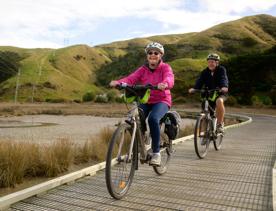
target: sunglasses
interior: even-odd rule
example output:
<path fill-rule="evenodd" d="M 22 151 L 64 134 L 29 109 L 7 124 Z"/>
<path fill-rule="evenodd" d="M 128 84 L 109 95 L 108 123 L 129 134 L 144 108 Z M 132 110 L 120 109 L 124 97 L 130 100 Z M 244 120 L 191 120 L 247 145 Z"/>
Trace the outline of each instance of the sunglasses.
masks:
<path fill-rule="evenodd" d="M 153 55 L 151 54 L 158 55 L 159 55 L 159 52 L 154 52 L 150 51 L 149 53 L 148 51 L 148 55 Z"/>

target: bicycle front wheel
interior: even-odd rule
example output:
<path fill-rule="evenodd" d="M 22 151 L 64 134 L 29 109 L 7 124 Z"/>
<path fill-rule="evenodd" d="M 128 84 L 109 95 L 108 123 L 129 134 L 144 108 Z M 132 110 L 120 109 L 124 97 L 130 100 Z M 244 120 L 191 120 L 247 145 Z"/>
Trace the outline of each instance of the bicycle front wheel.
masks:
<path fill-rule="evenodd" d="M 159 166 L 153 166 L 154 171 L 159 175 L 161 175 L 167 172 L 169 162 L 171 157 L 172 149 L 172 143 L 171 145 L 172 140 L 169 139 L 168 135 L 163 132 L 162 132 L 160 136 L 160 147 L 161 161 L 161 165 Z"/>
<path fill-rule="evenodd" d="M 128 191 L 133 179 L 134 174 L 137 161 L 137 143 L 134 142 L 132 151 L 129 157 L 129 154 L 131 142 L 132 130 L 131 126 L 127 124 L 120 124 L 114 133 L 110 142 L 107 154 L 106 161 L 105 176 L 107 188 L 111 196 L 116 199 L 121 199 Z"/>
<path fill-rule="evenodd" d="M 194 143 L 195 151 L 197 155 L 200 159 L 203 159 L 206 155 L 207 154 L 210 140 L 209 139 L 209 135 L 208 131 L 209 127 L 209 122 L 205 115 L 202 115 L 197 118 L 195 129 L 194 132 Z"/>

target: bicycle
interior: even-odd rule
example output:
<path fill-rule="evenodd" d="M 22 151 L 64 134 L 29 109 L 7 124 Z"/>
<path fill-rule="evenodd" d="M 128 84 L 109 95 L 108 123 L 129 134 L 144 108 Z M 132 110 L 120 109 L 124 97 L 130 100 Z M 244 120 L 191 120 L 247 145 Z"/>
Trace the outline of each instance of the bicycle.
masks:
<path fill-rule="evenodd" d="M 194 92 L 200 92 L 202 97 L 202 109 L 199 116 L 197 118 L 195 127 L 194 132 L 194 143 L 195 151 L 197 155 L 200 159 L 202 159 L 207 155 L 209 147 L 210 142 L 213 141 L 214 147 L 216 151 L 220 150 L 221 149 L 224 133 L 217 133 L 216 128 L 217 123 L 217 119 L 215 115 L 215 110 L 210 106 L 209 101 L 212 97 L 214 101 L 215 97 L 216 99 L 216 94 L 221 90 L 217 89 L 212 89 L 208 90 L 208 88 L 204 88 L 206 89 L 201 89 L 199 90 L 195 89 Z"/>
<path fill-rule="evenodd" d="M 128 111 L 126 120 L 118 125 L 109 144 L 106 159 L 105 178 L 108 191 L 113 198 L 120 199 L 126 195 L 131 185 L 134 176 L 135 170 L 138 170 L 139 159 L 141 164 L 149 163 L 151 157 L 150 136 L 147 130 L 147 126 L 142 109 L 138 107 L 140 103 L 144 103 L 148 99 L 144 99 L 146 95 L 142 96 L 141 93 L 147 92 L 149 98 L 150 89 L 157 89 L 157 86 L 147 85 L 139 85 L 131 86 L 126 84 L 122 84 L 115 87 L 119 89 L 124 89 L 126 96 L 128 92 L 132 94 L 133 107 Z M 159 175 L 165 174 L 173 151 L 172 148 L 172 140 L 166 132 L 164 125 L 166 121 L 166 116 L 168 113 L 160 120 L 161 135 L 160 140 L 161 166 L 152 166 L 155 172 Z"/>

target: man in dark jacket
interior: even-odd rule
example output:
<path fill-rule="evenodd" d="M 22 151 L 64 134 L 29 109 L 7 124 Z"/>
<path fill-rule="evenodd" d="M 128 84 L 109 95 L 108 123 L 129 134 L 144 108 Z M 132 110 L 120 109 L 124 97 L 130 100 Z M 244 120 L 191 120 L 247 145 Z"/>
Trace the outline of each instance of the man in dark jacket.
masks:
<path fill-rule="evenodd" d="M 225 111 L 224 102 L 227 98 L 228 86 L 228 79 L 225 67 L 219 65 L 220 58 L 218 54 L 212 53 L 207 56 L 208 67 L 204 69 L 201 73 L 199 78 L 197 80 L 194 87 L 189 89 L 189 93 L 193 93 L 196 89 L 201 89 L 204 85 L 204 87 L 208 87 L 208 89 L 215 89 L 219 87 L 220 91 L 214 102 L 210 102 L 210 104 L 216 107 L 217 127 L 217 132 L 223 132 L 224 130 L 224 117 Z"/>

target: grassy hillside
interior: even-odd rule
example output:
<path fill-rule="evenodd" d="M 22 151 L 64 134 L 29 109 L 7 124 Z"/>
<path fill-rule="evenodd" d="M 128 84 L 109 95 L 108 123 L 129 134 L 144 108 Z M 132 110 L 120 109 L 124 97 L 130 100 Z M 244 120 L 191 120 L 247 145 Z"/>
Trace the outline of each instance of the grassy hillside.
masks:
<path fill-rule="evenodd" d="M 84 45 L 77 45 L 59 49 L 25 49 L 6 46 L 0 47 L 0 52 L 10 52 L 18 54 L 20 58 L 19 62 L 21 73 L 19 80 L 16 71 L 4 67 L 8 61 L 0 60 L 6 62 L 1 71 L 5 77 L 0 84 L 0 101 L 10 101 L 14 99 L 16 81 L 18 80 L 20 86 L 18 94 L 19 101 L 29 101 L 33 99 L 37 101 L 64 101 L 81 100 L 83 95 L 88 92 L 101 93 L 110 80 L 118 78 L 131 72 L 145 61 L 144 46 L 151 41 L 156 41 L 165 45 L 165 55 L 164 60 L 172 65 L 174 71 L 176 80 L 175 87 L 173 91 L 176 97 L 182 97 L 187 87 L 192 85 L 200 70 L 204 68 L 206 64 L 205 59 L 207 54 L 214 51 L 220 54 L 225 62 L 233 57 L 245 55 L 249 53 L 260 53 L 276 45 L 276 18 L 268 15 L 257 15 L 221 24 L 201 32 L 169 35 L 155 36 L 144 38 L 139 38 L 91 47 Z M 276 72 L 272 72 L 273 77 Z"/>
<path fill-rule="evenodd" d="M 90 47 L 82 45 L 59 49 L 30 49 L 30 50 L 7 47 L 1 47 L 0 51 L 7 51 L 16 52 L 25 58 L 21 61 L 21 74 L 19 80 L 20 87 L 18 95 L 20 100 L 29 100 L 33 95 L 36 101 L 54 100 L 70 100 L 81 99 L 82 95 L 89 90 L 97 91 L 101 90 L 94 85 L 95 79 L 95 71 L 103 64 L 111 61 L 104 50 Z M 1 96 L 2 100 L 13 100 L 17 78 L 17 75 L 1 83 L 2 94 Z"/>

